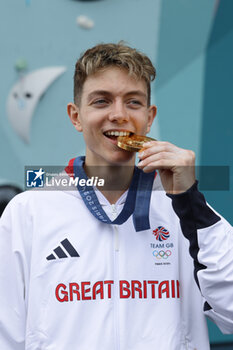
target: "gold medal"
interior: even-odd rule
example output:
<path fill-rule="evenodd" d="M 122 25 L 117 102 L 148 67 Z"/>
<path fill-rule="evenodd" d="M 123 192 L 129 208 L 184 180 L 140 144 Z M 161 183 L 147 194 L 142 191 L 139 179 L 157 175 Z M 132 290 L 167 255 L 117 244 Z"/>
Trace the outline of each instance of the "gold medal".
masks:
<path fill-rule="evenodd" d="M 132 136 L 119 136 L 117 140 L 117 146 L 123 149 L 131 152 L 135 152 L 139 151 L 143 148 L 143 144 L 147 142 L 153 141 L 157 141 L 154 139 L 149 137 L 137 135 L 133 134 Z"/>

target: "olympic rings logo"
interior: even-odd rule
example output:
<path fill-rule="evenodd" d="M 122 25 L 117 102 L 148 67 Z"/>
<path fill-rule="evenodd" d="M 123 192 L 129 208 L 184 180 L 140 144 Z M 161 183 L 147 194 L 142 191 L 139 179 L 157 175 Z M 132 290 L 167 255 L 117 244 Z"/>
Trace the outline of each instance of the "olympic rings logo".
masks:
<path fill-rule="evenodd" d="M 153 252 L 153 256 L 157 259 L 167 259 L 170 255 L 171 257 L 172 252 L 169 250 L 166 251 L 162 250 L 158 251 L 154 250 Z"/>

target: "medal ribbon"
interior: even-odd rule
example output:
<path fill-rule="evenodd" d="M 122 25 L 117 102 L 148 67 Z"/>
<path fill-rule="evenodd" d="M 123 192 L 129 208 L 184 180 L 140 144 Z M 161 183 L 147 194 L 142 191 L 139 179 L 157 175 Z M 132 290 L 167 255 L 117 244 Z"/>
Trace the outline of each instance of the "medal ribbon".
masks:
<path fill-rule="evenodd" d="M 133 214 L 133 221 L 136 232 L 146 230 L 150 228 L 149 217 L 149 211 L 151 192 L 154 180 L 155 172 L 150 173 L 146 174 L 135 166 L 133 178 L 131 183 L 123 209 L 116 219 L 114 221 L 110 220 L 100 204 L 98 199 L 92 186 L 86 186 L 82 187 L 77 182 L 77 188 L 86 206 L 91 213 L 100 221 L 104 223 L 120 225 L 127 221 L 129 217 Z M 73 163 L 73 170 L 75 177 L 78 177 L 87 181 L 88 179 L 83 167 L 85 157 L 76 157 Z"/>

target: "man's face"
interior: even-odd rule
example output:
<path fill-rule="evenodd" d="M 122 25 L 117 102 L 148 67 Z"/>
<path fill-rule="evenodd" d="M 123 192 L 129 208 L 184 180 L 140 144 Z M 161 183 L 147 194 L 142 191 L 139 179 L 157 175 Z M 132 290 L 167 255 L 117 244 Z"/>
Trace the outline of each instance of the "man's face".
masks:
<path fill-rule="evenodd" d="M 118 165 L 125 164 L 130 165 L 134 163 L 135 153 L 126 151 L 121 149 L 117 146 L 117 134 L 120 132 L 144 135 L 149 132 L 151 125 L 156 114 L 156 106 L 147 107 L 147 89 L 145 80 L 136 80 L 129 75 L 127 71 L 114 67 L 110 67 L 94 74 L 88 77 L 85 82 L 83 88 L 80 105 L 76 106 L 70 103 L 68 106 L 68 113 L 72 122 L 77 130 L 83 132 L 86 145 L 86 165 Z"/>

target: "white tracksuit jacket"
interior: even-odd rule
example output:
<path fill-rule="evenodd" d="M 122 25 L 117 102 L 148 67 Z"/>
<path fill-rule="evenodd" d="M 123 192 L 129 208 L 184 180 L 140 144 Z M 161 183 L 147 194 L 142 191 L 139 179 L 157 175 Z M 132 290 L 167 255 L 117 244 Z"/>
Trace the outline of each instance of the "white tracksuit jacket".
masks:
<path fill-rule="evenodd" d="M 232 227 L 209 208 L 195 186 L 184 194 L 168 197 L 160 188 L 159 178 L 157 176 L 151 198 L 150 213 L 151 230 L 135 232 L 131 216 L 124 224 L 117 226 L 99 222 L 86 208 L 77 190 L 71 191 L 29 191 L 16 196 L 7 207 L 1 219 L 0 238 L 0 350 L 188 350 L 209 350 L 209 344 L 205 316 L 209 316 L 225 334 L 233 332 L 233 234 Z M 101 193 L 97 192 L 98 200 L 110 218 L 114 219 L 122 209 L 126 198 L 126 192 L 114 206 L 110 204 Z"/>

